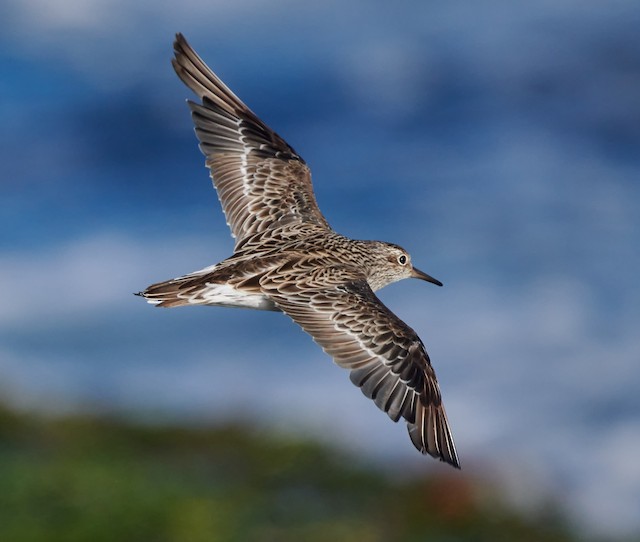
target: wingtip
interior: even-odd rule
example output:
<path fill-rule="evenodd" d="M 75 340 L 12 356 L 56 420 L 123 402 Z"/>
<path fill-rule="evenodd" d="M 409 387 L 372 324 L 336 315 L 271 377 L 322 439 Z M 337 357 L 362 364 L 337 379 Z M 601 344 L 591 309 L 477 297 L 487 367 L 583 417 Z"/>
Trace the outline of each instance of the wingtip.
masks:
<path fill-rule="evenodd" d="M 446 415 L 442 406 L 438 407 L 431 406 L 416 411 L 416 418 L 414 422 L 408 422 L 407 427 L 412 443 L 422 454 L 431 456 L 452 466 L 457 469 L 461 469 L 460 463 L 452 436 L 446 419 Z"/>
<path fill-rule="evenodd" d="M 175 67 L 176 58 L 186 54 L 186 52 L 192 49 L 184 35 L 179 31 L 175 36 L 173 44 L 174 56 L 172 60 L 172 65 Z"/>
<path fill-rule="evenodd" d="M 461 471 L 460 461 L 454 448 L 451 453 L 445 453 L 451 451 L 451 450 L 444 448 L 438 448 L 432 449 L 427 446 L 417 445 L 415 441 L 413 443 L 420 452 L 424 455 L 428 455 L 441 461 Z M 411 434 L 411 427 L 409 424 L 409 431 Z"/>
<path fill-rule="evenodd" d="M 449 459 L 446 459 L 440 456 L 440 460 L 450 465 L 458 470 L 461 470 L 461 467 L 460 462 L 456 454 Z"/>
<path fill-rule="evenodd" d="M 181 44 L 186 43 L 186 39 L 182 33 L 180 32 L 175 33 L 174 46 L 176 45 L 180 45 Z"/>

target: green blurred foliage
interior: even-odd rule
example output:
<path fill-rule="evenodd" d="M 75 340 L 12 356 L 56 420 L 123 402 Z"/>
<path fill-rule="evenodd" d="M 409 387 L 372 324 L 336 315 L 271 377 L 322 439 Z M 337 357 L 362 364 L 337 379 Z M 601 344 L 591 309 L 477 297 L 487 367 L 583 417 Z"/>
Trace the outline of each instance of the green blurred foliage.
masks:
<path fill-rule="evenodd" d="M 317 541 L 374 542 L 397 541 L 473 541 L 568 542 L 576 539 L 564 525 L 558 511 L 542 513 L 537 517 L 525 517 L 510 509 L 493 489 L 459 471 L 442 469 L 443 473 L 403 481 L 359 463 L 358 459 L 323 447 L 315 443 L 250 431 L 242 427 L 190 428 L 151 426 L 102 417 L 47 418 L 22 414 L 0 407 L 0 540 L 20 542 L 141 541 L 146 542 Z"/>

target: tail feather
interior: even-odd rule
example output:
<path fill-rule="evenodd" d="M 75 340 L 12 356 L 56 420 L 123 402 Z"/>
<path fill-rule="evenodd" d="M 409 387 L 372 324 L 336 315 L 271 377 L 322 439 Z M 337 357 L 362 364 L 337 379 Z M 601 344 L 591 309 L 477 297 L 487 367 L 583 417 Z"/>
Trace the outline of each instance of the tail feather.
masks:
<path fill-rule="evenodd" d="M 153 284 L 148 287 L 145 290 L 134 294 L 145 298 L 147 302 L 156 306 L 169 308 L 173 307 L 203 303 L 196 298 L 198 298 L 198 292 L 202 289 L 203 285 L 200 281 L 196 281 L 193 276 L 185 276 Z"/>
<path fill-rule="evenodd" d="M 136 294 L 146 299 L 149 303 L 159 307 L 169 308 L 187 305 L 207 305 L 244 308 L 273 311 L 279 311 L 274 302 L 261 292 L 258 287 L 253 286 L 249 283 L 233 285 L 223 281 L 217 276 L 213 276 L 212 272 L 198 272 L 192 274 L 151 285 L 143 291 Z"/>

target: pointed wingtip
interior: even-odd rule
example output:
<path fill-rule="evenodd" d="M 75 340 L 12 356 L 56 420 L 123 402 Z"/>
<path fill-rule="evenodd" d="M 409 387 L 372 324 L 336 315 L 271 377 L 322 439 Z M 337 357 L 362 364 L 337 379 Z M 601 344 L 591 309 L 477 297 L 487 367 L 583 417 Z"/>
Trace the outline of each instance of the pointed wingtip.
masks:
<path fill-rule="evenodd" d="M 188 42 L 184 35 L 179 31 L 175 36 L 173 44 L 174 54 L 174 59 L 172 59 L 172 63 L 175 63 L 175 58 L 181 55 L 187 54 L 185 52 L 191 50 L 191 47 Z"/>
<path fill-rule="evenodd" d="M 457 455 L 456 455 L 451 458 L 451 460 L 446 460 L 442 458 L 441 457 L 441 461 L 445 462 L 457 469 L 461 471 L 461 466 L 458 458 Z"/>
<path fill-rule="evenodd" d="M 416 418 L 414 422 L 407 422 L 407 426 L 410 438 L 415 447 L 423 454 L 432 456 L 452 466 L 457 469 L 461 469 L 460 463 L 455 446 L 442 405 L 437 407 L 432 405 L 416 410 Z"/>

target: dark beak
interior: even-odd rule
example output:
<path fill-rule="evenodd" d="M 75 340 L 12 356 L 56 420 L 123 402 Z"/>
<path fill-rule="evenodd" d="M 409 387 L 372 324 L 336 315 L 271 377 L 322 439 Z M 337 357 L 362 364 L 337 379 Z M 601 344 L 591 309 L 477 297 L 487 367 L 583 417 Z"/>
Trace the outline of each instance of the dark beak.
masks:
<path fill-rule="evenodd" d="M 438 286 L 443 286 L 443 284 L 439 281 L 433 277 L 421 271 L 414 267 L 412 270 L 411 278 L 417 278 L 434 284 Z"/>

